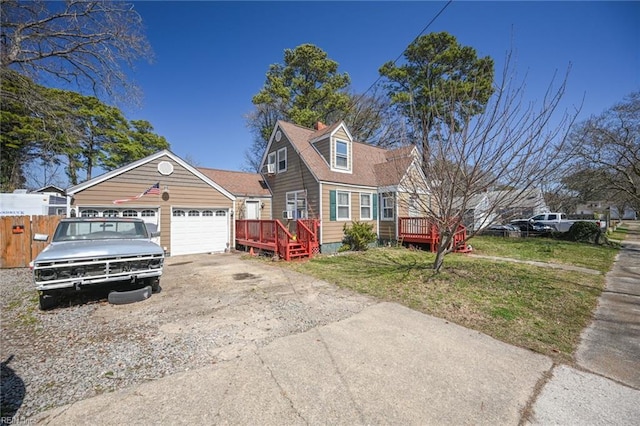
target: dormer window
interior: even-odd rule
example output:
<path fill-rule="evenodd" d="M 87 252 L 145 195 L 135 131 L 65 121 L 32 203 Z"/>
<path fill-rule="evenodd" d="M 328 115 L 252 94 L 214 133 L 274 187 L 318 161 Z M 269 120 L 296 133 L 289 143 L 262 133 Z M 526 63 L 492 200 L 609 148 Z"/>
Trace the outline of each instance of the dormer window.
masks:
<path fill-rule="evenodd" d="M 335 164 L 337 168 L 348 169 L 348 146 L 346 142 L 337 140 L 336 143 L 335 160 Z"/>
<path fill-rule="evenodd" d="M 351 142 L 348 142 L 342 139 L 332 139 L 332 156 L 331 167 L 333 171 L 344 172 L 351 172 L 352 165 L 352 161 L 351 157 L 352 153 L 352 149 Z"/>

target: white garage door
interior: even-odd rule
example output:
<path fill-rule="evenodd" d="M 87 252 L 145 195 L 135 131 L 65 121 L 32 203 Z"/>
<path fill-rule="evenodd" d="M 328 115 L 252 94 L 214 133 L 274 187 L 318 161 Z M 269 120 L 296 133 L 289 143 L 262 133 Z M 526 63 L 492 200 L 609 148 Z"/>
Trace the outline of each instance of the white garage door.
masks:
<path fill-rule="evenodd" d="M 116 208 L 110 207 L 105 209 L 104 207 L 79 207 L 79 215 L 82 217 L 132 217 L 141 218 L 149 226 L 147 226 L 150 232 L 160 231 L 159 220 L 159 208 L 128 208 Z M 158 245 L 160 244 L 160 237 L 154 237 L 150 239 Z"/>
<path fill-rule="evenodd" d="M 171 255 L 179 255 L 216 252 L 223 252 L 227 247 L 229 240 L 229 214 L 228 210 L 217 209 L 187 208 L 174 208 L 172 211 L 171 226 Z"/>

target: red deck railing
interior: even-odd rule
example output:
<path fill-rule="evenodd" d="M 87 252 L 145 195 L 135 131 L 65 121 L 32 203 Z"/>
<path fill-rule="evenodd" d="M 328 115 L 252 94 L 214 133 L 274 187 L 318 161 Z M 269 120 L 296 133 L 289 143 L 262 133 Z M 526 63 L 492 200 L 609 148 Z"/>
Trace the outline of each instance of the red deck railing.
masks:
<path fill-rule="evenodd" d="M 298 220 L 296 223 L 296 236 L 294 237 L 284 225 L 278 220 L 237 220 L 235 225 L 236 231 L 236 244 L 248 247 L 271 251 L 278 255 L 285 260 L 289 260 L 300 257 L 311 257 L 318 252 L 318 231 L 319 221 L 312 219 L 310 220 Z"/>
<path fill-rule="evenodd" d="M 398 220 L 398 239 L 404 243 L 428 244 L 431 252 L 435 252 L 440 239 L 437 226 L 426 218 L 418 217 L 400 217 Z M 467 237 L 465 225 L 460 224 L 453 237 L 453 243 L 454 251 L 459 252 L 466 252 L 466 247 L 465 242 Z"/>

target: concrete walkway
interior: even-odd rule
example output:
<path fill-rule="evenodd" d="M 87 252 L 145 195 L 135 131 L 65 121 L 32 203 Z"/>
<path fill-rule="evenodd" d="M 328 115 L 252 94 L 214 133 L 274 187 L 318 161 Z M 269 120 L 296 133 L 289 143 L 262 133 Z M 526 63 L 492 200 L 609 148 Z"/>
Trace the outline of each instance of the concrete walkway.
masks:
<path fill-rule="evenodd" d="M 551 378 L 542 390 L 533 407 L 533 424 L 587 425 L 622 424 L 637 424 L 640 417 L 640 222 L 629 222 L 625 224 L 630 230 L 612 269 L 606 276 L 606 288 L 599 300 L 593 323 L 582 333 L 582 341 L 575 355 L 580 370 L 564 366 L 554 368 Z"/>
<path fill-rule="evenodd" d="M 630 231 L 622 244 L 622 248 L 612 269 L 606 276 L 606 288 L 599 300 L 599 304 L 593 322 L 582 334 L 582 342 L 576 354 L 578 364 L 587 369 L 640 390 L 640 221 L 626 223 Z"/>
<path fill-rule="evenodd" d="M 255 424 L 265 425 L 344 424 L 451 425 L 469 424 L 506 425 L 533 424 L 592 425 L 600 424 L 637 425 L 640 418 L 639 353 L 639 298 L 638 225 L 634 230 L 607 279 L 607 289 L 600 301 L 593 325 L 586 330 L 578 354 L 578 367 L 554 365 L 550 358 L 509 345 L 482 334 L 392 303 L 378 303 L 345 320 L 279 339 L 235 360 L 149 382 L 120 392 L 106 394 L 48 411 L 31 420 L 48 424 Z"/>

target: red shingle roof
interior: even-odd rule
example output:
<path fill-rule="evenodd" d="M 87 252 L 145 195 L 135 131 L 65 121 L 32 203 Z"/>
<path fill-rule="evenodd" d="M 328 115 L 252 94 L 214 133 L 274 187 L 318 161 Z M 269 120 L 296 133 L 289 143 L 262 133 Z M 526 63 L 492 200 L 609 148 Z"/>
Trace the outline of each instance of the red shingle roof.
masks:
<path fill-rule="evenodd" d="M 307 166 L 319 181 L 376 187 L 377 186 L 388 186 L 398 184 L 406 172 L 411 162 L 410 154 L 413 147 L 405 147 L 394 150 L 389 150 L 354 141 L 352 146 L 353 164 L 352 173 L 344 173 L 332 171 L 330 167 L 322 156 L 313 146 L 310 141 L 329 134 L 339 127 L 343 123 L 338 123 L 318 131 L 306 128 L 287 122 L 279 121 L 278 124 Z"/>
<path fill-rule="evenodd" d="M 253 196 L 260 197 L 271 196 L 269 189 L 260 174 L 234 171 L 228 171 L 198 167 L 197 170 L 231 193 L 236 196 Z"/>

